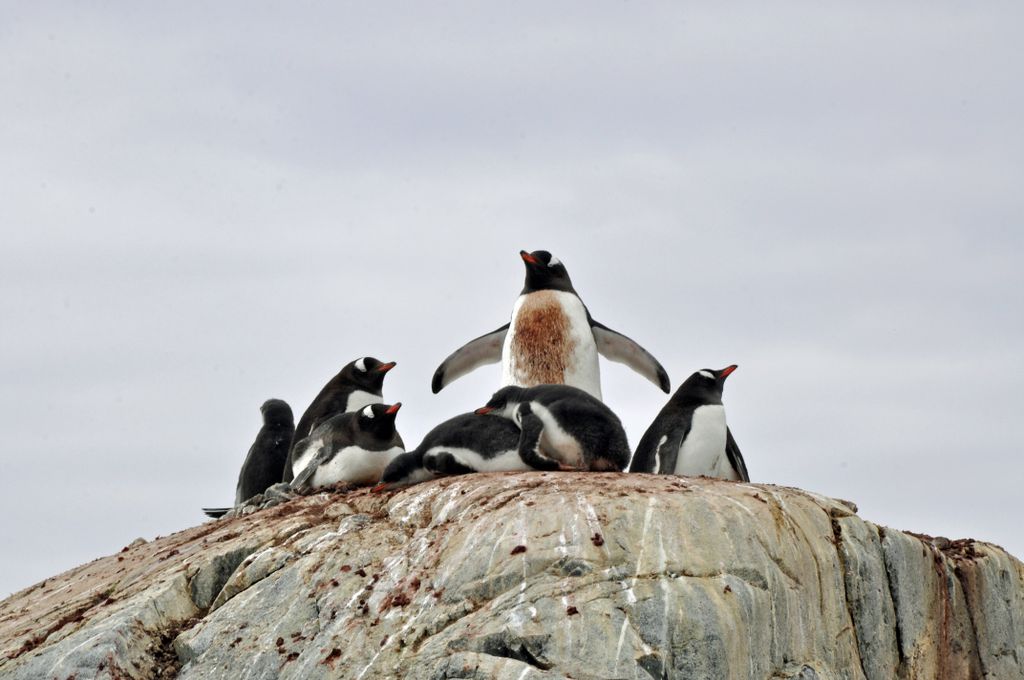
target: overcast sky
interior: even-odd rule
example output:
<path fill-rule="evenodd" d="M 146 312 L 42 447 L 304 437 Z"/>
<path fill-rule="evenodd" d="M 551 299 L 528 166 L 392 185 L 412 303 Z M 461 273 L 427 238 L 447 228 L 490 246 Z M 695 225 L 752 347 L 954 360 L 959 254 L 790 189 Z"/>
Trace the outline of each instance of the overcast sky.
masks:
<path fill-rule="evenodd" d="M 259 405 L 270 396 L 286 399 L 299 414 L 340 366 L 364 354 L 399 362 L 385 383 L 385 400 L 404 402 L 397 424 L 410 447 L 436 422 L 483 404 L 500 380 L 499 366 L 485 367 L 434 396 L 428 386 L 435 366 L 462 342 L 506 323 L 524 276 L 518 250 L 550 249 L 564 262 L 593 317 L 643 344 L 668 368 L 674 388 L 695 369 L 739 363 L 724 392 L 728 417 L 754 481 L 795 486 L 856 501 L 866 519 L 900 529 L 993 541 L 1024 557 L 1019 495 L 1024 477 L 1024 265 L 1024 54 L 1020 3 L 685 5 L 681 3 L 105 3 L 5 3 L 0 11 L 0 410 L 3 424 L 0 597 L 142 537 L 168 534 L 204 521 L 200 506 L 231 504 L 239 466 L 260 425 Z M 603 363 L 604 394 L 635 444 L 667 397 L 618 364 Z"/>

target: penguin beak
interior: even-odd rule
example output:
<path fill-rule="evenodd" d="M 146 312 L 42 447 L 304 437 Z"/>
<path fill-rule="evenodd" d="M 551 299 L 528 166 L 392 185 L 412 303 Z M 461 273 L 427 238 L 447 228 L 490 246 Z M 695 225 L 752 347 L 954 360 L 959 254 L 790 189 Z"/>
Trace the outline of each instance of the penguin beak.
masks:
<path fill-rule="evenodd" d="M 476 409 L 474 413 L 478 415 L 484 415 L 493 412 L 494 408 L 486 406 Z"/>
<path fill-rule="evenodd" d="M 381 493 L 390 489 L 390 484 L 386 483 L 379 483 L 371 488 L 371 493 Z"/>
<path fill-rule="evenodd" d="M 379 365 L 376 369 L 377 372 L 386 373 L 396 366 L 396 362 L 390 362 Z"/>
<path fill-rule="evenodd" d="M 401 401 L 390 406 L 385 412 L 386 415 L 392 415 L 397 413 L 402 406 Z"/>
<path fill-rule="evenodd" d="M 727 377 L 739 367 L 734 364 L 722 369 L 718 373 L 718 379 L 723 380 Z"/>
<path fill-rule="evenodd" d="M 521 249 L 520 253 L 522 260 L 528 264 L 534 265 L 539 264 L 539 260 L 526 251 Z"/>

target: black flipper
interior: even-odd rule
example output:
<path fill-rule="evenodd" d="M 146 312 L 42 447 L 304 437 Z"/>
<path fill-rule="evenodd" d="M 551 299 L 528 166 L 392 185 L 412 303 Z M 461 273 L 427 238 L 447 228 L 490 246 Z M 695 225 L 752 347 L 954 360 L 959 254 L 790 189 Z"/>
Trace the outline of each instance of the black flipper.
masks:
<path fill-rule="evenodd" d="M 680 448 L 685 438 L 689 431 L 689 426 L 685 427 L 678 427 L 669 432 L 664 442 L 657 448 L 655 460 L 659 462 L 658 468 L 654 472 L 658 474 L 675 474 L 676 467 Z"/>
<path fill-rule="evenodd" d="M 436 394 L 451 382 L 483 365 L 495 363 L 501 360 L 501 355 L 506 335 L 510 325 L 508 323 L 496 330 L 481 336 L 465 344 L 446 358 L 435 371 L 432 381 L 432 391 Z"/>
<path fill-rule="evenodd" d="M 475 472 L 475 470 L 461 463 L 451 452 L 445 451 L 441 451 L 434 454 L 424 456 L 423 461 L 423 468 L 436 475 L 457 475 L 471 473 Z"/>
<path fill-rule="evenodd" d="M 670 379 L 662 365 L 646 350 L 636 342 L 598 322 L 591 317 L 590 321 L 598 352 L 609 360 L 625 364 L 638 373 L 659 387 L 665 393 L 670 393 Z"/>
<path fill-rule="evenodd" d="M 302 491 L 307 489 L 311 483 L 316 471 L 321 465 L 330 461 L 334 456 L 337 451 L 328 446 L 323 446 L 297 477 L 294 478 L 291 483 L 291 488 L 297 491 Z"/>
<path fill-rule="evenodd" d="M 521 434 L 518 451 L 521 458 L 527 465 L 539 470 L 560 470 L 559 462 L 540 453 L 540 439 L 544 426 L 540 418 L 533 413 L 528 404 L 524 402 L 519 408 Z"/>
<path fill-rule="evenodd" d="M 748 482 L 750 481 L 745 462 L 739 449 L 731 433 L 731 431 L 727 426 L 726 455 L 730 463 L 742 482 Z"/>

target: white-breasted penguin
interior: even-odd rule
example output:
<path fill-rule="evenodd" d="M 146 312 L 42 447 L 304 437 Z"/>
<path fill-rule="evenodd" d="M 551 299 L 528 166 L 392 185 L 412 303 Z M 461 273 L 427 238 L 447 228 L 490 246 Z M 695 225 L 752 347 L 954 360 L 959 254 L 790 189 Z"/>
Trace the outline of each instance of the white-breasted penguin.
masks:
<path fill-rule="evenodd" d="M 574 288 L 564 265 L 547 251 L 521 252 L 526 269 L 525 285 L 513 308 L 510 322 L 498 329 L 471 341 L 448 356 L 436 370 L 432 382 L 432 391 L 437 393 L 452 381 L 485 364 L 502 361 L 502 385 L 531 387 L 542 384 L 565 384 L 577 387 L 600 399 L 601 393 L 598 353 L 610 360 L 624 363 L 668 393 L 671 385 L 666 371 L 652 355 L 631 339 L 594 320 Z"/>
<path fill-rule="evenodd" d="M 417 483 L 441 476 L 478 472 L 523 471 L 532 469 L 519 456 L 520 429 L 512 421 L 499 417 L 480 417 L 473 412 L 456 416 L 439 424 L 426 434 L 418 447 L 395 458 L 384 471 L 377 489 L 388 489 Z"/>
<path fill-rule="evenodd" d="M 694 373 L 683 383 L 659 413 L 640 441 L 630 466 L 630 472 L 638 472 L 713 477 L 747 482 L 749 478 L 743 457 L 727 425 L 722 395 L 725 380 L 738 366 L 731 365 L 720 370 L 704 369 Z"/>
<path fill-rule="evenodd" d="M 474 411 L 477 415 L 495 414 L 511 420 L 520 428 L 519 453 L 525 463 L 536 469 L 557 470 L 622 471 L 629 462 L 630 450 L 625 432 L 619 418 L 601 401 L 581 389 L 567 385 L 546 384 L 528 388 L 508 386 L 497 391 L 486 405 Z"/>
<path fill-rule="evenodd" d="M 292 472 L 295 444 L 307 437 L 316 425 L 337 414 L 356 411 L 370 404 L 383 403 L 382 390 L 383 381 L 388 371 L 395 367 L 395 362 L 384 363 L 372 357 L 363 357 L 346 364 L 321 390 L 304 412 L 295 428 L 287 463 L 284 467 L 283 475 L 280 481 L 288 482 L 292 480 Z"/>
<path fill-rule="evenodd" d="M 286 463 L 294 429 L 293 414 L 291 408 L 285 401 L 278 399 L 269 399 L 262 404 L 261 409 L 263 424 L 247 454 L 240 471 L 236 487 L 235 506 L 239 506 L 250 498 L 265 491 L 272 485 L 280 481 Z M 228 512 L 231 508 L 203 508 L 204 513 L 211 517 L 220 517 Z"/>
<path fill-rule="evenodd" d="M 383 471 L 394 458 L 404 452 L 404 445 L 395 427 L 395 418 L 402 404 L 398 403 L 393 405 L 371 404 L 355 412 L 337 414 L 318 425 L 307 438 L 297 443 L 293 451 L 294 455 L 292 488 L 298 490 L 326 487 L 341 482 L 347 482 L 356 485 L 373 485 L 379 480 Z"/>

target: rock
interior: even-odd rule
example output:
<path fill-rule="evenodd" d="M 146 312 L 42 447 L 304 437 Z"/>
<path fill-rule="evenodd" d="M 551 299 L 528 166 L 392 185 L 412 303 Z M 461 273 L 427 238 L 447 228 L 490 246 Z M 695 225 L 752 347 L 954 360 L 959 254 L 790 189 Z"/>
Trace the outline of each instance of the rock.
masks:
<path fill-rule="evenodd" d="M 806 680 L 898 678 L 1024 678 L 1024 565 L 994 545 L 971 541 L 942 541 L 875 526 L 855 516 L 855 505 L 790 488 L 649 475 L 535 472 L 471 475 L 437 480 L 385 495 L 361 491 L 273 499 L 278 505 L 201 525 L 74 569 L 0 602 L 0 676 L 7 678 L 414 678 L 788 678 Z"/>

